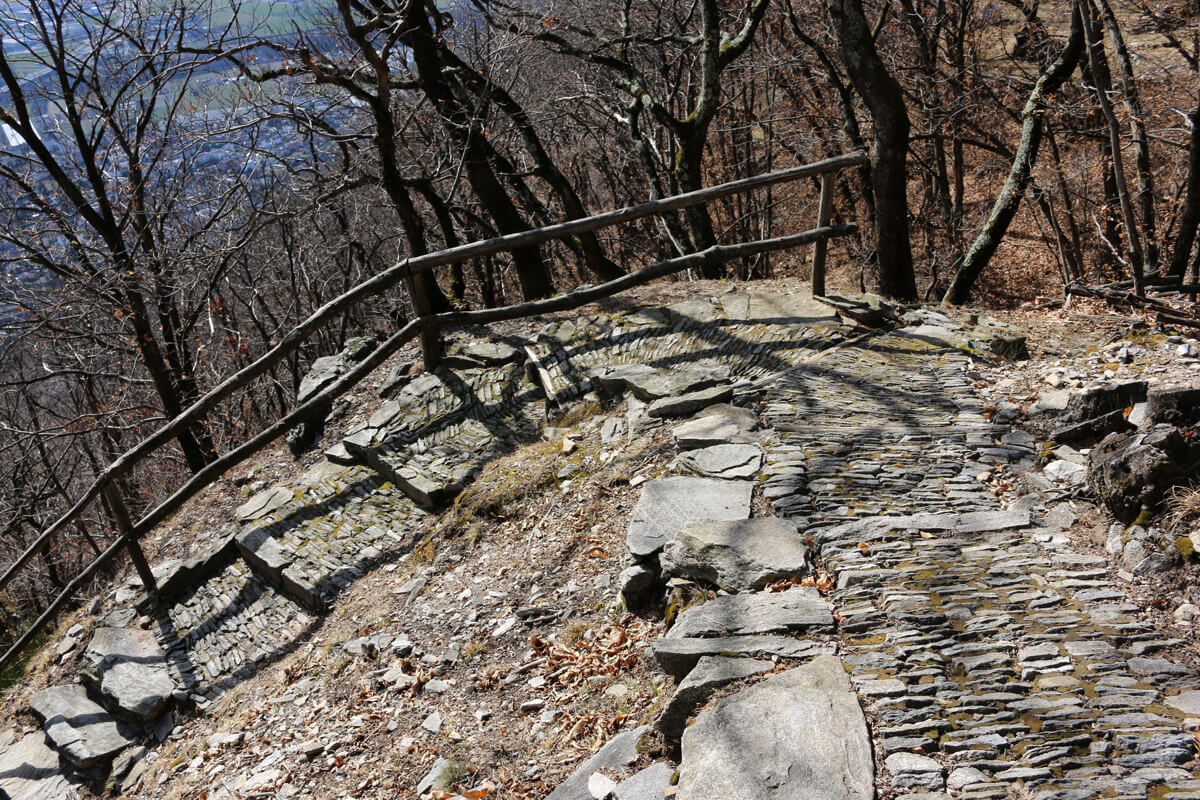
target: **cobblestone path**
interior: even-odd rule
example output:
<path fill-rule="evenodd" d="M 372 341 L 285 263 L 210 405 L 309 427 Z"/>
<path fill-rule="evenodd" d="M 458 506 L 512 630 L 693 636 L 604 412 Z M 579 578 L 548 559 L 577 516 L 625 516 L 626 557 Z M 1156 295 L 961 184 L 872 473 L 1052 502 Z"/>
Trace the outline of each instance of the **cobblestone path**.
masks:
<path fill-rule="evenodd" d="M 886 761 L 898 793 L 952 790 L 960 798 L 1036 797 L 1040 800 L 1078 800 L 1107 797 L 1177 800 L 1200 797 L 1200 779 L 1180 766 L 1195 759 L 1194 724 L 1196 675 L 1170 660 L 1171 642 L 1160 640 L 1108 581 L 1104 559 L 1055 549 L 1063 540 L 1039 525 L 1042 508 L 1003 510 L 978 478 L 998 464 L 1033 459 L 1032 439 L 989 426 L 967 381 L 965 357 L 899 332 L 876 337 L 861 346 L 830 351 L 805 371 L 791 373 L 771 385 L 766 412 L 776 434 L 769 448 L 764 489 L 780 515 L 794 521 L 819 543 L 822 561 L 837 585 L 832 595 L 845 659 L 860 695 L 875 711 L 882 754 L 932 754 L 948 771 L 904 770 L 906 756 Z"/>

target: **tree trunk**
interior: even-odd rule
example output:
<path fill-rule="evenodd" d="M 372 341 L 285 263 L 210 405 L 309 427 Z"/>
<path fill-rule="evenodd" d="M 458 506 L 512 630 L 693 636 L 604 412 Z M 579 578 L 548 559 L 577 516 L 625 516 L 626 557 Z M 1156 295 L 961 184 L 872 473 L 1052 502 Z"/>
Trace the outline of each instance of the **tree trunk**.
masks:
<path fill-rule="evenodd" d="M 878 264 L 878 290 L 884 296 L 915 301 L 917 294 L 909 233 L 907 191 L 907 150 L 910 124 L 901 88 L 880 59 L 863 11 L 861 0 L 826 0 L 833 22 L 843 60 L 852 83 L 869 108 L 875 127 L 875 140 L 871 149 L 873 191 L 876 203 L 875 228 L 875 253 Z"/>
<path fill-rule="evenodd" d="M 960 304 L 967 302 L 970 291 L 1004 237 L 1013 218 L 1017 212 L 1030 179 L 1044 130 L 1044 118 L 1049 96 L 1059 89 L 1076 68 L 1083 48 L 1084 37 L 1080 10 L 1077 3 L 1073 11 L 1069 38 L 1064 49 L 1039 78 L 1022 112 L 1023 122 L 1021 140 L 1007 179 L 985 223 L 957 271 L 944 297 L 945 303 Z"/>
<path fill-rule="evenodd" d="M 1180 227 L 1168 272 L 1170 276 L 1182 279 L 1187 268 L 1191 252 L 1195 242 L 1197 227 L 1200 223 L 1200 100 L 1189 112 L 1191 127 L 1189 144 L 1188 172 L 1185 198 L 1180 218 Z"/>

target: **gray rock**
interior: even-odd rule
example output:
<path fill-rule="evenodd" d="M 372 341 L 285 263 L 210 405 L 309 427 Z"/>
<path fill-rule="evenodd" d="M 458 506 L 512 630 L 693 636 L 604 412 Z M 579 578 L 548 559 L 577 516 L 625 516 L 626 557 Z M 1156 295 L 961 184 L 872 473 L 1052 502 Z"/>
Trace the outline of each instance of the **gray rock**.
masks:
<path fill-rule="evenodd" d="M 1165 554 L 1161 553 L 1151 553 L 1144 558 L 1133 568 L 1132 573 L 1136 577 L 1141 577 L 1160 574 L 1170 571 L 1173 566 L 1173 562 L 1171 558 Z"/>
<path fill-rule="evenodd" d="M 237 535 L 235 539 L 236 547 L 248 565 L 259 574 L 275 582 L 281 581 L 282 571 L 294 562 L 294 557 L 284 549 L 266 528 L 250 528 Z"/>
<path fill-rule="evenodd" d="M 62 763 L 58 752 L 47 746 L 44 735 L 40 733 L 30 733 L 18 741 L 0 748 L 0 796 L 5 796 L 18 800 L 80 800 L 83 781 L 73 775 L 68 764 Z"/>
<path fill-rule="evenodd" d="M 1111 434 L 1089 453 L 1089 482 L 1097 496 L 1117 519 L 1128 522 L 1136 518 L 1143 508 L 1154 509 L 1160 505 L 1171 488 L 1190 479 L 1193 475 L 1200 453 L 1195 445 L 1184 439 L 1178 430 L 1170 427 L 1159 427 L 1148 433 Z"/>
<path fill-rule="evenodd" d="M 648 370 L 625 370 L 620 378 L 627 388 L 640 400 L 651 403 L 656 400 L 684 395 L 713 387 L 728 382 L 730 375 L 729 368 L 722 365 L 698 364 L 687 364 L 672 371 Z M 724 402 L 724 400 L 715 400 L 711 402 Z"/>
<path fill-rule="evenodd" d="M 988 511 L 970 512 L 961 514 L 923 513 L 912 515 L 908 527 L 929 531 L 945 531 L 957 533 L 976 533 L 1027 527 L 1030 523 L 1029 511 L 1024 510 L 1010 510 L 1006 511 Z"/>
<path fill-rule="evenodd" d="M 296 493 L 294 489 L 283 487 L 275 487 L 255 494 L 248 501 L 237 508 L 235 513 L 239 521 L 245 523 L 264 517 L 296 497 Z"/>
<path fill-rule="evenodd" d="M 761 446 L 750 444 L 726 444 L 685 451 L 678 458 L 678 464 L 684 470 L 703 477 L 730 479 L 751 479 L 757 477 L 762 467 L 764 456 Z"/>
<path fill-rule="evenodd" d="M 1145 559 L 1148 553 L 1143 542 L 1132 537 L 1124 546 L 1122 552 L 1122 561 L 1127 569 L 1132 570 Z"/>
<path fill-rule="evenodd" d="M 1200 421 L 1200 388 L 1185 387 L 1181 388 L 1158 389 L 1148 392 L 1146 408 L 1146 420 L 1152 424 L 1192 425 Z"/>
<path fill-rule="evenodd" d="M 720 656 L 703 656 L 677 688 L 656 724 L 668 739 L 678 739 L 685 727 L 687 718 L 710 698 L 716 690 L 728 684 L 773 669 L 773 663 L 757 659 Z"/>
<path fill-rule="evenodd" d="M 823 800 L 871 800 L 874 796 L 874 773 L 871 742 L 864 717 L 841 660 L 823 655 L 806 665 L 772 677 L 719 702 L 714 708 L 704 711 L 683 736 L 677 799 L 686 800 L 718 798 L 753 798 L 757 800 L 816 798 Z"/>
<path fill-rule="evenodd" d="M 1125 431 L 1139 424 L 1132 421 L 1132 415 L 1127 419 L 1122 408 L 1094 418 L 1056 428 L 1051 432 L 1049 439 L 1055 443 L 1065 444 L 1097 439 L 1110 433 Z"/>
<path fill-rule="evenodd" d="M 809 553 L 797 528 L 793 523 L 777 518 L 757 518 L 751 519 L 691 525 L 678 532 L 673 541 L 667 543 L 659 557 L 664 575 L 682 577 L 708 582 L 728 591 L 741 592 L 764 586 L 774 581 L 804 574 L 809 570 Z"/>
<path fill-rule="evenodd" d="M 697 417 L 674 428 L 672 432 L 677 448 L 681 450 L 687 450 L 725 444 L 754 443 L 753 427 L 745 417 L 725 414 L 710 414 Z"/>
<path fill-rule="evenodd" d="M 1070 422 L 1081 422 L 1120 409 L 1131 407 L 1136 403 L 1147 399 L 1147 383 L 1143 381 L 1132 381 L 1123 383 L 1092 388 L 1072 395 L 1068 403 L 1065 416 Z"/>
<path fill-rule="evenodd" d="M 618 579 L 618 590 L 627 608 L 634 610 L 644 607 L 651 598 L 654 590 L 658 584 L 658 576 L 654 570 L 642 564 L 634 564 L 621 572 Z"/>
<path fill-rule="evenodd" d="M 118 721 L 100 706 L 88 698 L 82 686 L 65 685 L 48 688 L 37 693 L 30 699 L 30 708 L 43 723 L 47 737 L 60 754 L 78 766 L 87 768 L 108 760 L 135 741 L 134 737 L 125 731 Z"/>
<path fill-rule="evenodd" d="M 635 558 L 646 559 L 654 555 L 682 529 L 692 523 L 713 521 L 745 519 L 749 517 L 752 485 L 748 482 L 689 477 L 670 477 L 649 482 L 645 484 L 628 528 L 627 539 L 628 548 Z"/>
<path fill-rule="evenodd" d="M 794 587 L 782 592 L 723 596 L 681 612 L 666 638 L 699 638 L 780 633 L 800 631 L 823 632 L 833 629 L 832 607 L 811 587 Z"/>
<path fill-rule="evenodd" d="M 504 342 L 475 341 L 457 344 L 449 348 L 442 362 L 445 366 L 456 369 L 468 369 L 498 366 L 507 363 L 523 361 L 525 356 L 523 351 Z"/>
<path fill-rule="evenodd" d="M 652 644 L 651 651 L 661 668 L 677 680 L 682 680 L 694 667 L 704 656 L 751 656 L 755 657 L 808 658 L 829 651 L 827 647 L 818 642 L 785 636 L 765 635 L 751 635 L 708 638 L 664 638 Z"/>
<path fill-rule="evenodd" d="M 451 767 L 451 761 L 443 757 L 437 759 L 431 768 L 416 786 L 416 796 L 420 797 L 434 788 L 449 788 L 445 785 L 449 776 L 447 774 Z"/>
<path fill-rule="evenodd" d="M 1176 695 L 1168 696 L 1163 699 L 1163 704 L 1176 709 L 1189 717 L 1196 717 L 1200 718 L 1200 690 L 1186 690 Z"/>
<path fill-rule="evenodd" d="M 943 777 L 944 768 L 936 761 L 926 756 L 903 752 L 897 752 L 888 756 L 884 764 L 892 776 L 891 784 L 895 788 L 919 788 L 937 790 L 944 788 L 945 784 Z"/>
<path fill-rule="evenodd" d="M 594 800 L 588 790 L 588 780 L 593 773 L 603 770 L 607 773 L 627 773 L 629 769 L 638 759 L 638 743 L 644 734 L 650 730 L 652 726 L 647 725 L 618 734 L 605 745 L 552 792 L 547 796 L 546 800 Z"/>
<path fill-rule="evenodd" d="M 969 767 L 958 767 L 951 771 L 946 781 L 947 788 L 957 791 L 974 784 L 990 782 L 990 777 L 985 773 L 977 768 Z"/>
<path fill-rule="evenodd" d="M 617 785 L 613 794 L 615 800 L 663 800 L 664 794 L 668 788 L 675 771 L 673 767 L 663 762 L 658 762 L 643 769 Z"/>
<path fill-rule="evenodd" d="M 716 403 L 725 403 L 733 398 L 733 389 L 729 386 L 715 386 L 688 393 L 666 397 L 651 402 L 646 411 L 648 416 L 654 418 L 673 418 L 687 416 Z"/>
<path fill-rule="evenodd" d="M 151 631 L 138 629 L 101 627 L 96 632 L 84 655 L 83 677 L 123 712 L 143 723 L 151 721 L 162 713 L 177 687 L 168 670 L 165 652 Z"/>

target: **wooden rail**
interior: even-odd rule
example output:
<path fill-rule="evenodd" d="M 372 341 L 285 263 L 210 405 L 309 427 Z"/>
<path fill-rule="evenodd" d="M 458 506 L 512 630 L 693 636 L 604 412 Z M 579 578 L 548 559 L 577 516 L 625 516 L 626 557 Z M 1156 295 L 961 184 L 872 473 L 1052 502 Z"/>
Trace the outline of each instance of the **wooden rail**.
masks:
<path fill-rule="evenodd" d="M 118 523 L 124 529 L 118 539 L 70 581 L 27 631 L 0 658 L 0 671 L 7 667 L 85 583 L 124 550 L 130 555 L 149 594 L 158 589 L 138 543 L 141 537 L 226 472 L 276 440 L 315 410 L 345 393 L 405 344 L 425 332 L 532 316 L 580 307 L 666 275 L 759 253 L 776 251 L 814 242 L 821 246 L 828 238 L 847 235 L 857 230 L 853 223 L 829 226 L 833 176 L 840 170 L 869 163 L 866 153 L 852 153 L 809 164 L 515 234 L 480 241 L 402 261 L 325 304 L 287 334 L 263 356 L 217 385 L 176 417 L 111 463 L 71 508 L 39 535 L 0 577 L 0 592 L 38 553 L 53 536 L 77 519 L 88 504 L 103 493 L 114 508 L 124 510 L 115 481 L 231 394 L 261 376 L 295 350 L 311 335 L 349 308 L 408 279 L 413 274 L 484 255 L 542 243 L 696 205 L 736 193 L 813 176 L 822 178 L 821 198 L 816 229 L 786 236 L 711 248 L 658 263 L 603 284 L 543 300 L 490 309 L 451 312 L 421 317 L 408 323 L 334 383 L 238 447 L 196 473 L 165 500 L 134 523 L 117 510 Z M 813 257 L 814 294 L 824 294 L 824 246 Z"/>

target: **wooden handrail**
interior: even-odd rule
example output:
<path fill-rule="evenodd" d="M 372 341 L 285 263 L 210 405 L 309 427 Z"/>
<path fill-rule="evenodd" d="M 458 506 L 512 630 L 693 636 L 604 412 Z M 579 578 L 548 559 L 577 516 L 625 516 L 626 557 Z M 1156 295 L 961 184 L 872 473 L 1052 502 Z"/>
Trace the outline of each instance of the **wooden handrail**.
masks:
<path fill-rule="evenodd" d="M 69 524 L 117 478 L 172 439 L 182 429 L 236 391 L 262 375 L 299 347 L 308 336 L 346 309 L 405 280 L 414 273 L 505 250 L 532 245 L 692 206 L 740 192 L 869 163 L 866 153 L 853 153 L 809 164 L 515 234 L 489 239 L 405 260 L 326 303 L 288 333 L 263 356 L 217 385 L 167 424 L 113 461 L 71 508 L 45 530 L 0 577 L 0 592 L 38 553 L 48 540 Z M 771 239 L 714 247 L 659 263 L 602 284 L 552 298 L 493 309 L 450 312 L 417 318 L 403 327 L 337 381 L 229 453 L 203 468 L 163 502 L 123 532 L 116 542 L 71 581 L 27 631 L 0 658 L 0 671 L 7 666 L 85 581 L 127 547 L 133 551 L 139 538 L 228 470 L 276 440 L 321 405 L 345 393 L 402 346 L 425 331 L 519 318 L 579 307 L 665 275 L 688 269 L 850 234 L 858 228 L 853 224 L 842 224 Z"/>
<path fill-rule="evenodd" d="M 256 360 L 217 385 L 157 431 L 120 456 L 105 469 L 72 507 L 46 529 L 0 577 L 0 592 L 36 556 L 45 542 L 75 520 L 87 505 L 99 495 L 107 484 L 127 473 L 141 460 L 169 442 L 181 431 L 233 393 L 264 374 L 298 348 L 310 336 L 345 310 L 400 283 L 414 273 L 497 252 L 541 243 L 696 205 L 733 194 L 870 163 L 866 153 L 856 152 L 809 164 L 730 182 L 692 192 L 527 231 L 475 242 L 403 261 L 328 302 L 289 332 L 273 347 Z"/>

